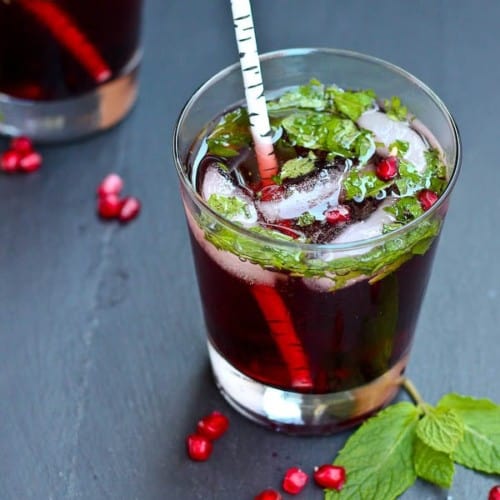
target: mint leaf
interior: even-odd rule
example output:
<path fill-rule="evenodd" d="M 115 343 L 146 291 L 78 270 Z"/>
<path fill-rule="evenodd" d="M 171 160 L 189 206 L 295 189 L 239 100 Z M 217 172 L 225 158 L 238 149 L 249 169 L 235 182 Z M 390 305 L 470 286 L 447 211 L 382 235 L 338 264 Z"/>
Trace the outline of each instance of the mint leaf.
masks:
<path fill-rule="evenodd" d="M 345 467 L 347 474 L 346 484 L 340 492 L 327 490 L 325 494 L 325 500 L 395 499 L 412 485 L 416 478 L 412 460 L 416 427 L 420 414 L 420 410 L 412 404 L 407 402 L 401 402 L 387 408 L 365 422 L 349 439 L 333 463 Z"/>
<path fill-rule="evenodd" d="M 286 130 L 288 137 L 292 144 L 311 149 L 317 149 L 329 152 L 336 155 L 348 158 L 354 158 L 361 155 L 365 157 L 371 151 L 370 157 L 375 149 L 371 134 L 360 130 L 353 121 L 330 113 L 307 111 L 302 111 L 291 114 L 282 120 L 281 126 Z"/>
<path fill-rule="evenodd" d="M 427 168 L 425 174 L 427 179 L 426 188 L 430 189 L 440 195 L 444 190 L 448 182 L 447 168 L 441 158 L 440 152 L 436 149 L 430 149 L 424 152 L 424 156 L 426 160 Z"/>
<path fill-rule="evenodd" d="M 237 108 L 237 109 L 225 115 L 209 136 L 207 139 L 208 152 L 212 154 L 227 157 L 236 156 L 241 148 L 250 145 L 251 141 L 251 135 L 248 114 L 245 108 Z"/>
<path fill-rule="evenodd" d="M 231 197 L 215 194 L 211 194 L 207 201 L 208 204 L 213 210 L 229 220 L 233 220 L 236 216 L 242 215 L 246 217 L 250 217 L 247 204 L 243 201 L 235 196 Z"/>
<path fill-rule="evenodd" d="M 297 218 L 296 224 L 301 227 L 305 227 L 310 225 L 314 223 L 316 220 L 315 216 L 309 212 L 306 212 L 302 214 Z"/>
<path fill-rule="evenodd" d="M 396 121 L 406 121 L 408 112 L 407 107 L 402 105 L 400 97 L 394 96 L 389 99 L 384 99 L 384 105 L 385 111 L 388 117 Z"/>
<path fill-rule="evenodd" d="M 362 113 L 373 106 L 375 94 L 372 90 L 356 91 L 345 91 L 335 87 L 331 87 L 326 90 L 326 94 L 332 97 L 333 99 L 336 110 L 343 114 L 354 121 L 358 120 Z"/>
<path fill-rule="evenodd" d="M 204 214 L 198 218 L 199 225 L 204 230 L 206 239 L 219 249 L 231 252 L 243 260 L 247 260 L 264 268 L 288 272 L 293 275 L 305 277 L 326 277 L 333 280 L 332 291 L 343 287 L 349 280 L 363 276 L 368 277 L 370 284 L 380 280 L 397 269 L 413 256 L 425 253 L 440 230 L 441 222 L 437 220 L 422 221 L 418 226 L 399 237 L 388 241 L 359 256 L 338 258 L 329 261 L 318 258 L 311 258 L 311 254 L 296 247 L 282 247 L 275 245 L 272 241 L 298 241 L 282 233 L 258 226 L 252 227 L 248 231 L 270 238 L 269 242 L 255 240 L 228 227 L 220 224 L 208 215 Z"/>
<path fill-rule="evenodd" d="M 297 178 L 306 175 L 311 172 L 315 170 L 315 160 L 314 156 L 310 156 L 306 157 L 302 157 L 294 158 L 285 162 L 285 163 L 281 168 L 279 176 L 281 181 L 288 178 Z"/>
<path fill-rule="evenodd" d="M 436 408 L 451 409 L 464 421 L 464 437 L 452 454 L 452 459 L 467 467 L 488 473 L 500 474 L 500 406 L 487 399 L 477 399 L 456 394 L 447 394 L 439 402 Z"/>
<path fill-rule="evenodd" d="M 393 215 L 398 223 L 398 227 L 401 227 L 401 224 L 405 224 L 423 214 L 423 210 L 419 201 L 414 197 L 404 197 L 399 199 L 394 203 L 384 209 Z"/>
<path fill-rule="evenodd" d="M 455 470 L 454 464 L 448 454 L 436 450 L 428 446 L 417 438 L 415 444 L 413 458 L 415 470 L 418 477 L 435 484 L 443 488 L 450 488 L 453 481 Z"/>
<path fill-rule="evenodd" d="M 270 101 L 266 104 L 270 112 L 286 109 L 301 108 L 305 109 L 324 110 L 328 103 L 325 96 L 324 87 L 318 80 L 313 79 L 306 85 L 300 86 L 296 89 L 286 92 L 276 100 Z"/>
<path fill-rule="evenodd" d="M 408 152 L 409 148 L 409 141 L 395 140 L 394 142 L 390 144 L 388 149 L 391 155 L 393 150 L 396 150 L 396 155 L 399 159 L 403 159 L 405 154 Z"/>
<path fill-rule="evenodd" d="M 464 423 L 453 409 L 441 407 L 435 409 L 427 405 L 425 415 L 419 422 L 417 428 L 417 435 L 425 444 L 438 451 L 449 454 L 454 451 L 458 444 L 462 439 L 464 435 Z"/>
<path fill-rule="evenodd" d="M 392 182 L 381 181 L 373 171 L 360 171 L 355 169 L 350 171 L 344 180 L 345 198 L 347 200 L 354 200 L 361 203 L 365 198 L 374 197 L 382 190 L 390 186 Z"/>
<path fill-rule="evenodd" d="M 427 177 L 420 174 L 412 164 L 404 160 L 400 160 L 399 167 L 399 173 L 400 177 L 395 182 L 399 192 L 400 196 L 412 196 L 422 189 L 427 187 L 428 181 Z"/>

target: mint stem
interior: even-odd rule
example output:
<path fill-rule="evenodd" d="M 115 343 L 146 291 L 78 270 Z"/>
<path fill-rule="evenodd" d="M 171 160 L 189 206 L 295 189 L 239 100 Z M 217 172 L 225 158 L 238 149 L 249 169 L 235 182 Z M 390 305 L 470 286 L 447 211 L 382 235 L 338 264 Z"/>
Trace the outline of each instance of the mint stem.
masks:
<path fill-rule="evenodd" d="M 402 381 L 402 385 L 408 394 L 419 408 L 421 408 L 424 413 L 427 413 L 426 409 L 427 405 L 423 399 L 415 385 L 408 378 L 404 377 Z"/>

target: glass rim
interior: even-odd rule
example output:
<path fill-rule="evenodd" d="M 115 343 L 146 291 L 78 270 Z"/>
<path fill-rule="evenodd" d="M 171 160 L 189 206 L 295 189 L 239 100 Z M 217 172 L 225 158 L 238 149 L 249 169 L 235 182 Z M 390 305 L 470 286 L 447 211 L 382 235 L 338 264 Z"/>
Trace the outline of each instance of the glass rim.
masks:
<path fill-rule="evenodd" d="M 289 48 L 264 53 L 259 55 L 260 62 L 292 56 L 305 56 L 316 53 L 323 53 L 368 62 L 385 68 L 391 72 L 398 74 L 412 84 L 417 86 L 432 100 L 444 117 L 453 135 L 456 153 L 453 165 L 446 166 L 453 167 L 449 181 L 444 191 L 438 199 L 430 208 L 417 218 L 395 230 L 369 238 L 345 243 L 309 243 L 295 240 L 285 241 L 256 233 L 240 225 L 225 218 L 212 209 L 195 189 L 185 174 L 178 144 L 181 126 L 192 107 L 198 99 L 208 89 L 235 71 L 240 71 L 240 63 L 236 62 L 220 70 L 198 87 L 184 105 L 176 121 L 173 134 L 173 155 L 177 173 L 190 198 L 200 210 L 208 212 L 215 221 L 248 238 L 258 241 L 263 244 L 308 252 L 320 252 L 324 251 L 333 252 L 377 246 L 403 235 L 415 228 L 435 214 L 448 198 L 456 182 L 461 166 L 461 142 L 458 128 L 452 115 L 444 103 L 431 88 L 411 73 L 392 63 L 376 57 L 354 51 L 342 49 L 316 47 L 318 48 Z"/>

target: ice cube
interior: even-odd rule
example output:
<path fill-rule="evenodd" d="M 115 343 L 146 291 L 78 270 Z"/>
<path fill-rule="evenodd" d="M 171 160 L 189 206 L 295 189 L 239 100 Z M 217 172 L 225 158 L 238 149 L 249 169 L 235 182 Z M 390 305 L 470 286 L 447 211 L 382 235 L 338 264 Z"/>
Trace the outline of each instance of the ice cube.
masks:
<path fill-rule="evenodd" d="M 384 209 L 396 201 L 395 197 L 388 197 L 383 201 L 371 215 L 364 220 L 348 225 L 342 233 L 328 243 L 341 244 L 351 243 L 368 239 L 381 235 L 385 224 L 389 224 L 395 220 L 393 215 Z M 366 253 L 372 249 L 373 245 L 365 246 L 348 250 L 341 250 L 333 252 L 323 252 L 319 257 L 328 262 L 337 259 L 347 257 L 354 257 Z M 303 282 L 309 288 L 316 291 L 327 292 L 333 289 L 335 285 L 335 278 L 322 277 L 320 278 L 303 278 Z M 349 286 L 357 282 L 366 278 L 366 276 L 359 276 L 347 282 L 345 286 Z"/>
<path fill-rule="evenodd" d="M 329 207 L 338 205 L 338 200 L 341 188 L 341 181 L 344 174 L 336 169 L 321 169 L 316 176 L 309 176 L 301 182 L 286 185 L 282 196 L 277 199 L 266 201 L 258 201 L 256 204 L 258 209 L 268 222 L 274 222 L 279 220 L 295 218 L 308 211 L 321 213 Z"/>
<path fill-rule="evenodd" d="M 388 197 L 379 205 L 373 213 L 364 220 L 349 225 L 331 242 L 336 244 L 345 243 L 349 243 L 369 239 L 383 234 L 383 228 L 385 224 L 390 224 L 395 220 L 393 215 L 384 209 L 393 204 L 397 199 L 393 197 Z M 350 256 L 366 252 L 368 248 L 364 247 L 363 248 L 350 250 L 342 256 L 348 255 Z"/>
<path fill-rule="evenodd" d="M 250 196 L 244 192 L 242 188 L 233 184 L 229 178 L 227 177 L 215 166 L 209 165 L 203 178 L 201 193 L 203 198 L 207 200 L 214 194 L 229 197 L 234 197 L 245 203 L 246 209 L 231 218 L 232 222 L 237 222 L 247 227 L 255 225 L 257 221 L 257 211 Z"/>
<path fill-rule="evenodd" d="M 385 147 L 378 147 L 377 152 L 381 155 L 386 157 L 389 153 L 389 149 L 390 144 L 397 140 L 405 141 L 409 143 L 409 147 L 407 153 L 403 156 L 406 160 L 414 165 L 419 172 L 423 172 L 426 167 L 426 162 L 424 153 L 428 148 L 421 136 L 406 122 L 396 121 L 388 117 L 386 113 L 374 110 L 369 110 L 362 114 L 357 123 L 362 128 L 370 130 L 375 135 L 375 141 L 383 143 Z"/>
<path fill-rule="evenodd" d="M 277 280 L 286 278 L 283 274 L 263 269 L 261 266 L 242 260 L 236 255 L 230 252 L 218 249 L 211 243 L 205 239 L 205 235 L 203 230 L 194 219 L 186 205 L 186 215 L 188 224 L 195 239 L 210 258 L 224 270 L 236 277 L 244 280 L 250 284 L 261 284 L 274 286 Z"/>

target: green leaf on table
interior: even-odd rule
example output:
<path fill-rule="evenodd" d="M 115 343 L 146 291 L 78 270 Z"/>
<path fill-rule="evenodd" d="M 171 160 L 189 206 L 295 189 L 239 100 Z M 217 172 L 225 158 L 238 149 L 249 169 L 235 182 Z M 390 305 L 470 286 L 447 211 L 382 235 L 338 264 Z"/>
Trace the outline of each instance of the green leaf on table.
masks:
<path fill-rule="evenodd" d="M 325 494 L 325 500 L 344 500 L 377 499 L 391 500 L 398 497 L 414 483 L 416 475 L 413 465 L 413 448 L 417 423 L 422 411 L 411 403 L 401 402 L 387 408 L 364 423 L 349 439 L 338 455 L 334 463 L 344 467 L 347 473 L 347 482 L 340 492 L 327 490 Z"/>
<path fill-rule="evenodd" d="M 452 484 L 455 471 L 454 463 L 448 454 L 438 451 L 428 446 L 417 438 L 415 441 L 413 460 L 414 460 L 415 471 L 418 477 L 444 488 L 449 488 Z"/>
<path fill-rule="evenodd" d="M 453 409 L 445 408 L 433 408 L 428 405 L 425 416 L 419 422 L 417 428 L 417 436 L 426 444 L 435 450 L 450 454 L 464 437 L 464 423 Z"/>
<path fill-rule="evenodd" d="M 456 394 L 448 394 L 439 401 L 437 408 L 453 410 L 462 420 L 464 424 L 464 434 L 463 438 L 451 455 L 452 459 L 460 464 L 473 469 L 488 473 L 500 474 L 500 406 L 487 399 L 477 399 Z"/>

